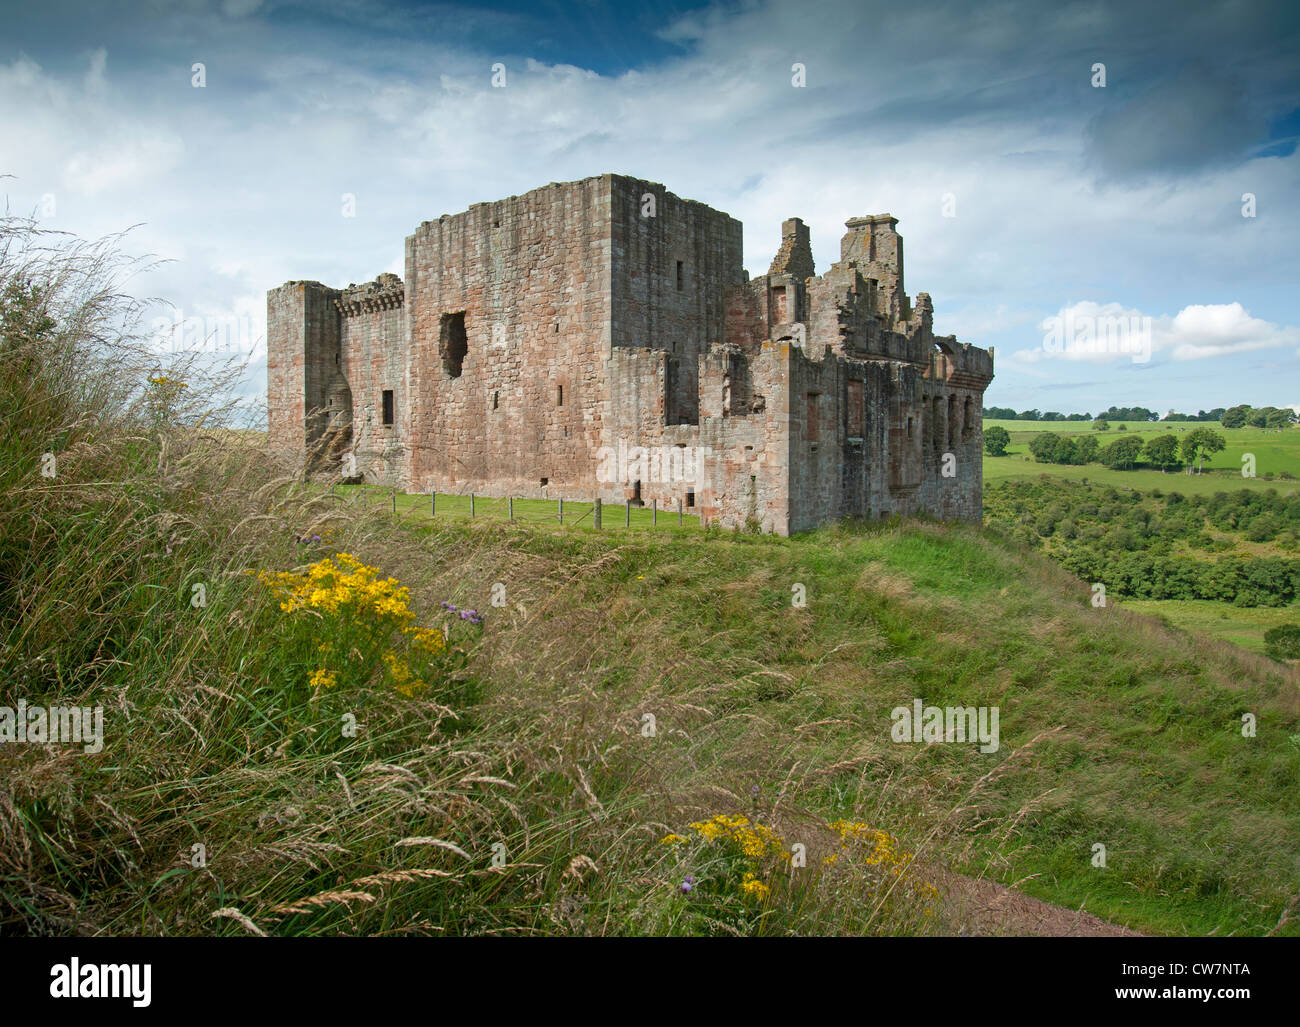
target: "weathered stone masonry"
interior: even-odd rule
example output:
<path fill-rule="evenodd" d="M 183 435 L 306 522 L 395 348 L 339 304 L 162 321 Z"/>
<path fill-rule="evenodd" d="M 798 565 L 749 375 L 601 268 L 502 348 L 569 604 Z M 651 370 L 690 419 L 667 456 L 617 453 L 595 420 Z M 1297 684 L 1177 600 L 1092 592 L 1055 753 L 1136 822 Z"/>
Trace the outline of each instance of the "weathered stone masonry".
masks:
<path fill-rule="evenodd" d="M 677 501 L 725 526 L 754 526 L 783 535 L 845 516 L 927 513 L 946 519 L 981 519 L 981 401 L 993 374 L 992 352 L 933 335 L 930 296 L 904 292 L 902 240 L 890 215 L 849 219 L 839 261 L 816 277 L 807 227 L 798 218 L 784 222 L 780 248 L 767 274 L 751 280 L 742 267 L 742 225 L 731 217 L 642 180 L 608 175 L 541 189 L 424 223 L 405 242 L 405 280 L 389 275 L 339 291 L 315 282 L 292 281 L 268 293 L 269 447 L 312 473 L 356 475 L 409 490 L 637 502 L 675 509 Z"/>

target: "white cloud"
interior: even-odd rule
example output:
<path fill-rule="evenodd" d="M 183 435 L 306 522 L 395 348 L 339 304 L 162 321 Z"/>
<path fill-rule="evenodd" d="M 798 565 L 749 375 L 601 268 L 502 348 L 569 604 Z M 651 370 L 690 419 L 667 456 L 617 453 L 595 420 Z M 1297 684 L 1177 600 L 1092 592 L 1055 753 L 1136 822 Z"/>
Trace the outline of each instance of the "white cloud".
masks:
<path fill-rule="evenodd" d="M 681 55 L 619 74 L 480 49 L 453 34 L 369 30 L 409 23 L 409 13 L 358 0 L 335 9 L 331 20 L 296 19 L 291 36 L 251 0 L 193 2 L 124 60 L 112 42 L 57 73 L 22 55 L 0 67 L 0 170 L 13 210 L 31 209 L 45 193 L 67 191 L 50 226 L 94 237 L 144 222 L 127 246 L 176 260 L 148 289 L 188 311 L 241 311 L 241 304 L 290 278 L 314 278 L 336 285 L 369 280 L 382 269 L 404 274 L 402 240 L 422 221 L 543 185 L 612 171 L 644 177 L 738 217 L 745 225 L 745 266 L 763 274 L 780 242 L 780 222 L 795 215 L 809 223 L 818 272 L 837 259 L 846 217 L 889 211 L 907 239 L 907 291 L 932 293 L 940 331 L 1006 352 L 1037 344 L 1031 316 L 1072 295 L 1126 296 L 1148 308 L 1181 311 L 1152 321 L 1152 352 L 1175 361 L 1294 345 L 1300 309 L 1285 287 L 1297 277 L 1297 153 L 1169 181 L 1097 184 L 1089 175 L 1083 128 L 1106 97 L 1083 84 L 1069 104 L 1058 103 L 1063 71 L 1049 43 L 1108 21 L 1101 10 L 1071 8 L 1043 26 L 1007 12 L 898 10 L 890 16 L 888 47 L 876 45 L 880 16 L 849 2 L 831 10 L 749 0 L 664 20 L 660 36 L 683 45 Z M 1038 347 L 1001 366 L 999 384 L 1057 369 Z M 1261 197 L 1260 218 L 1242 219 L 1239 198 L 1247 190 Z M 207 61 L 208 88 L 190 88 L 190 60 Z M 357 194 L 357 218 L 340 218 L 340 194 Z M 491 64 L 506 62 L 509 86 L 491 88 Z M 808 88 L 792 88 L 790 65 L 807 63 Z M 942 217 L 943 194 L 955 195 L 957 217 Z M 1118 304 L 1093 304 L 1095 314 L 1131 312 Z M 452 6 L 438 18 L 479 18 Z"/>
<path fill-rule="evenodd" d="M 1012 359 L 1029 364 L 1053 360 L 1083 361 L 1103 364 L 1130 361 L 1142 363 L 1157 354 L 1176 362 L 1200 360 L 1295 345 L 1300 339 L 1300 327 L 1281 326 L 1252 316 L 1240 303 L 1187 305 L 1175 315 L 1155 317 L 1117 303 L 1100 304 L 1093 301 L 1082 301 L 1061 309 L 1038 323 L 1043 334 L 1041 346 L 1014 351 Z"/>

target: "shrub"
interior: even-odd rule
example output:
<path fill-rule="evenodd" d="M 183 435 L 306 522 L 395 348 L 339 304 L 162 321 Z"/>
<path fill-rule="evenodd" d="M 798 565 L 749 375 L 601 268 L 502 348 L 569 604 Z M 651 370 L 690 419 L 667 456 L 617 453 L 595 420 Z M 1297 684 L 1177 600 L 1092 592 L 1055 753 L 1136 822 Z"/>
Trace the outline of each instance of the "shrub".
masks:
<path fill-rule="evenodd" d="M 1265 632 L 1264 639 L 1267 654 L 1274 659 L 1283 661 L 1300 659 L 1300 624 L 1288 624 L 1272 628 Z"/>

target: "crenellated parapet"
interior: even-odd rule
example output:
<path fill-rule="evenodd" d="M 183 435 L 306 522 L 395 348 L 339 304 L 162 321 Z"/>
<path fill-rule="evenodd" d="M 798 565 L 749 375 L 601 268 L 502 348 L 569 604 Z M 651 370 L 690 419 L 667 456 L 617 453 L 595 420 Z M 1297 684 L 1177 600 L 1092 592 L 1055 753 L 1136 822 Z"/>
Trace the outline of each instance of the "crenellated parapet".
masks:
<path fill-rule="evenodd" d="M 380 275 L 373 281 L 358 286 L 354 284 L 341 291 L 333 304 L 342 316 L 353 317 L 366 313 L 392 309 L 403 306 L 405 299 L 405 290 L 401 279 L 394 274 L 385 273 Z"/>

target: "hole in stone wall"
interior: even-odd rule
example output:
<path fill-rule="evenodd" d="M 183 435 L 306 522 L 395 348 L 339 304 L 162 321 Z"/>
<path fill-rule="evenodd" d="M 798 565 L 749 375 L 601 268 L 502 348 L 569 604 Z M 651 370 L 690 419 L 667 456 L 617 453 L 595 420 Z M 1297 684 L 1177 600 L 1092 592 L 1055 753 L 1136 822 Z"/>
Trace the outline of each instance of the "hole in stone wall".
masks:
<path fill-rule="evenodd" d="M 686 493 L 686 506 L 689 508 L 694 507 L 695 503 L 695 492 L 689 489 Z"/>
<path fill-rule="evenodd" d="M 540 487 L 547 487 L 549 483 L 549 477 L 541 477 L 540 480 Z"/>
<path fill-rule="evenodd" d="M 641 486 L 641 480 L 635 480 L 633 488 L 633 495 L 631 501 L 633 505 L 639 506 L 643 505 Z"/>
<path fill-rule="evenodd" d="M 678 291 L 682 291 L 684 287 L 684 263 L 681 261 L 676 261 L 676 287 Z"/>
<path fill-rule="evenodd" d="M 499 408 L 499 392 L 493 391 L 492 406 L 494 410 Z"/>
<path fill-rule="evenodd" d="M 440 348 L 445 369 L 450 377 L 455 378 L 460 377 L 463 370 L 463 362 L 467 354 L 468 346 L 464 312 L 442 315 L 440 327 Z"/>
<path fill-rule="evenodd" d="M 394 424 L 395 417 L 394 390 L 383 390 L 382 395 L 382 423 L 388 427 Z"/>
<path fill-rule="evenodd" d="M 557 406 L 563 406 L 564 399 L 563 390 L 563 385 L 557 385 L 557 398 L 556 400 Z"/>

